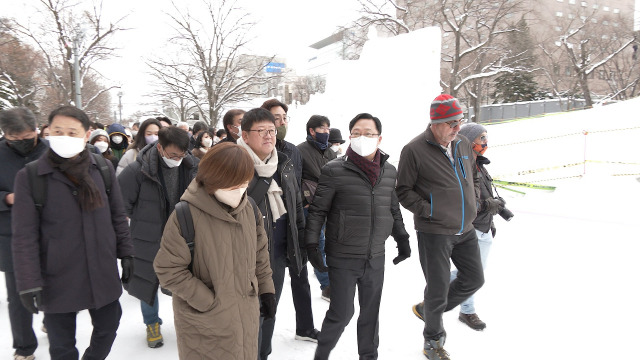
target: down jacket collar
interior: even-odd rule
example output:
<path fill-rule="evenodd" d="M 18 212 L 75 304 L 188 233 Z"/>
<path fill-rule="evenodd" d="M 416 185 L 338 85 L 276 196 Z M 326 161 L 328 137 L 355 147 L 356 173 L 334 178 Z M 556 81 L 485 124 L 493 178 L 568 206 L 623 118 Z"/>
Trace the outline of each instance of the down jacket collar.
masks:
<path fill-rule="evenodd" d="M 157 141 L 153 143 L 146 145 L 140 152 L 137 157 L 136 161 L 141 162 L 141 168 L 142 172 L 153 178 L 158 178 L 158 167 L 160 166 L 159 161 L 160 159 L 159 152 L 156 145 L 158 143 Z M 195 158 L 192 154 L 188 152 L 186 157 L 184 158 L 180 167 L 184 166 L 188 169 L 194 168 L 195 164 Z"/>

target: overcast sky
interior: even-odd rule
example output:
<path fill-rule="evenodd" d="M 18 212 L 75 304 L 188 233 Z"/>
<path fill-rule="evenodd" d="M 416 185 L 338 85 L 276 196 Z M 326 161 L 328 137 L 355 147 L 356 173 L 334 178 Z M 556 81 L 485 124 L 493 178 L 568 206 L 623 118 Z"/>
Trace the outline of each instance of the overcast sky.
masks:
<path fill-rule="evenodd" d="M 256 39 L 252 42 L 250 51 L 259 55 L 275 55 L 286 59 L 287 67 L 302 67 L 304 63 L 311 55 L 310 45 L 332 34 L 338 26 L 347 24 L 357 17 L 358 0 L 273 0 L 269 1 L 251 0 L 238 0 L 237 5 L 247 10 L 256 24 L 252 36 Z M 94 67 L 102 73 L 110 84 L 122 85 L 123 99 L 123 117 L 138 110 L 136 104 L 146 100 L 141 95 L 150 92 L 144 58 L 168 56 L 166 42 L 173 32 L 167 13 L 174 11 L 170 0 L 104 0 L 103 11 L 105 18 L 113 21 L 123 16 L 127 16 L 122 25 L 130 29 L 117 37 L 115 42 L 120 49 L 118 58 L 98 63 Z M 22 21 L 36 18 L 35 9 L 41 5 L 38 0 L 15 1 L 7 7 L 3 6 L 3 16 L 10 16 Z M 203 3 L 200 0 L 184 0 L 176 2 L 181 10 Z M 80 0 L 77 7 L 90 6 L 91 0 Z M 116 90 L 112 94 L 112 100 L 117 103 Z"/>

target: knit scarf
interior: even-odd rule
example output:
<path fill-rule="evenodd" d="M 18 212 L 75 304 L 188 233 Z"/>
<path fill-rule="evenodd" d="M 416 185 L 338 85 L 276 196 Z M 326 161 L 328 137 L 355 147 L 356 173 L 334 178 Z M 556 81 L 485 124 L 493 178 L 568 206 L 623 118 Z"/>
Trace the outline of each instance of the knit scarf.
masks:
<path fill-rule="evenodd" d="M 249 153 L 254 163 L 254 167 L 258 175 L 258 176 L 267 178 L 272 177 L 277 170 L 278 160 L 277 150 L 274 148 L 271 154 L 271 156 L 267 157 L 267 162 L 262 161 L 249 146 L 244 141 L 241 137 L 237 139 L 237 144 L 245 148 Z M 272 180 L 270 184 L 267 194 L 274 221 L 278 219 L 283 215 L 286 214 L 286 209 L 282 199 L 283 190 L 278 185 L 276 181 Z"/>
<path fill-rule="evenodd" d="M 78 189 L 78 199 L 81 209 L 85 211 L 91 211 L 103 206 L 101 192 L 92 178 L 89 173 L 89 168 L 91 165 L 91 156 L 86 149 L 81 152 L 76 156 L 70 159 L 62 158 L 49 148 L 46 158 L 53 168 L 59 169 Z"/>
<path fill-rule="evenodd" d="M 373 187 L 376 183 L 381 171 L 381 166 L 380 162 L 381 158 L 381 154 L 379 149 L 377 150 L 375 155 L 373 161 L 369 161 L 369 160 L 359 155 L 349 146 L 346 151 L 346 156 L 360 169 L 364 172 L 370 181 Z"/>
<path fill-rule="evenodd" d="M 307 135 L 307 136 L 306 140 L 310 142 L 317 148 L 321 151 L 323 151 L 328 147 L 328 143 L 321 143 L 315 140 L 311 135 Z"/>

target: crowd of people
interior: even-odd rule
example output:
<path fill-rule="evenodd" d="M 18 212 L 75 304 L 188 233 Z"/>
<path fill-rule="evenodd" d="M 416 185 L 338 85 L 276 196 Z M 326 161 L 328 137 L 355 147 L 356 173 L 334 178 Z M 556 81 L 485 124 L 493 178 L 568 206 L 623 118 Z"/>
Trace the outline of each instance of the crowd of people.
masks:
<path fill-rule="evenodd" d="M 495 230 L 492 217 L 505 208 L 505 201 L 496 195 L 486 166 L 487 128 L 475 123 L 465 124 L 458 100 L 444 93 L 433 100 L 426 130 L 404 146 L 397 169 L 388 160 L 390 156 L 380 149 L 383 121 L 368 113 L 357 114 L 348 124 L 350 146 L 326 116 L 312 115 L 306 123 L 306 140 L 297 146 L 285 140 L 288 128 L 288 106 L 276 99 L 267 100 L 259 109 L 227 111 L 222 120 L 222 129 L 211 128 L 204 122 L 172 124 L 169 118 L 149 118 L 128 128 L 116 123 L 106 126 L 91 121 L 81 109 L 64 105 L 49 114 L 47 124 L 37 130 L 35 115 L 24 107 L 0 111 L 0 128 L 5 136 L 0 141 L 0 269 L 5 275 L 15 360 L 33 360 L 38 343 L 33 328 L 33 314 L 43 311 L 51 359 L 78 359 L 80 354 L 75 345 L 76 313 L 88 309 L 93 327 L 90 343 L 81 359 L 105 359 L 111 350 L 122 313 L 119 299 L 124 289 L 138 300 L 149 348 L 160 348 L 164 343 L 159 308 L 163 294 L 171 296 L 180 359 L 226 359 L 265 360 L 272 354 L 272 341 L 278 306 L 288 271 L 295 314 L 295 339 L 317 343 L 314 359 L 328 359 L 354 313 L 354 297 L 358 289 L 357 345 L 360 359 L 378 359 L 379 314 L 385 271 L 385 242 L 391 235 L 397 244 L 396 265 L 411 256 L 411 247 L 400 209 L 401 205 L 413 213 L 420 261 L 426 283 L 423 299 L 412 311 L 425 322 L 423 352 L 429 360 L 448 359 L 442 313 L 461 305 L 459 320 L 478 331 L 487 327 L 475 312 L 473 295 L 483 284 L 487 258 Z M 324 299 L 330 303 L 319 331 L 314 324 L 308 262 L 312 265 Z"/>

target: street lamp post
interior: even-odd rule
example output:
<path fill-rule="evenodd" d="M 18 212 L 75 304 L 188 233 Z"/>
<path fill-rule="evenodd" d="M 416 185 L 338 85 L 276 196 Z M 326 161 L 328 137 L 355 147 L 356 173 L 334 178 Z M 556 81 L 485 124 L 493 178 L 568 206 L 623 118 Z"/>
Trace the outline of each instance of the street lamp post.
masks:
<path fill-rule="evenodd" d="M 119 101 L 118 107 L 119 109 L 119 123 L 122 123 L 122 102 L 121 100 L 123 95 L 122 91 L 119 91 L 117 95 L 118 95 Z"/>

